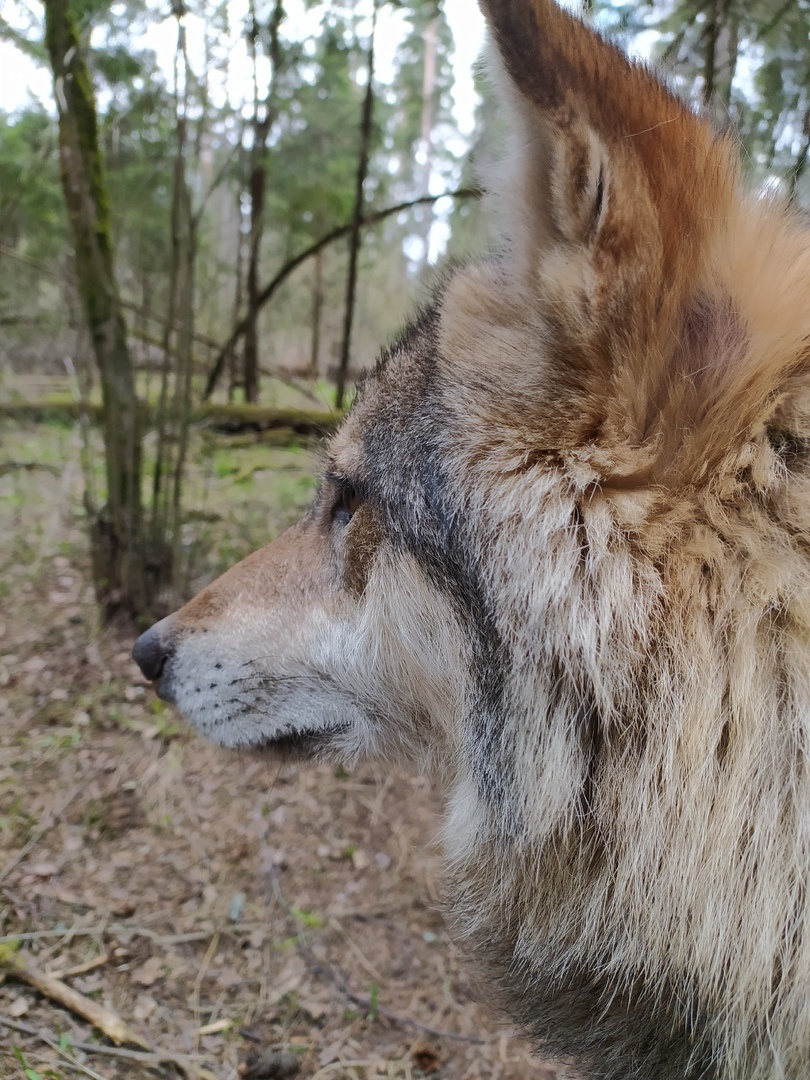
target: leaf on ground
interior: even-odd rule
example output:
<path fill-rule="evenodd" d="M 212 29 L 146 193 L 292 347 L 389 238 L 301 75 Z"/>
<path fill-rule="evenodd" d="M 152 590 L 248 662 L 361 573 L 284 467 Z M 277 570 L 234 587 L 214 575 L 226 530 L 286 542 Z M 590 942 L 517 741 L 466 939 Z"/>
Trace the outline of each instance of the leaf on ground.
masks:
<path fill-rule="evenodd" d="M 55 863 L 46 862 L 42 862 L 31 865 L 25 867 L 25 872 L 36 877 L 50 877 L 57 873 L 58 868 Z"/>
<path fill-rule="evenodd" d="M 7 1008 L 7 1012 L 9 1016 L 16 1019 L 21 1017 L 27 1013 L 31 1006 L 31 1001 L 23 996 L 15 998 Z"/>
<path fill-rule="evenodd" d="M 133 1012 L 134 1019 L 140 1022 L 147 1020 L 157 1008 L 157 1002 L 151 996 L 144 994 L 140 994 L 136 1000 Z"/>
<path fill-rule="evenodd" d="M 143 964 L 132 972 L 132 980 L 144 987 L 150 987 L 163 975 L 163 962 L 162 958 L 156 956 L 152 956 Z"/>

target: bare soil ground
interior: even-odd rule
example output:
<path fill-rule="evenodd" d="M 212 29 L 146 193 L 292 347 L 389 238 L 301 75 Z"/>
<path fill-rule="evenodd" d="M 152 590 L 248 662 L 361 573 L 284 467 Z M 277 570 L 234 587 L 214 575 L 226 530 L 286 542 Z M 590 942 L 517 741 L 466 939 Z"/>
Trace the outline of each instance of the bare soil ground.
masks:
<path fill-rule="evenodd" d="M 440 857 L 433 840 L 439 825 L 438 802 L 426 779 L 285 767 L 207 746 L 155 700 L 129 657 L 132 635 L 99 627 L 89 581 L 76 432 L 71 426 L 7 426 L 0 442 L 0 936 L 33 963 L 119 1015 L 154 1048 L 184 1057 L 186 1075 L 221 1078 L 298 1076 L 307 1080 L 432 1076 L 449 1080 L 549 1080 L 558 1075 L 476 1002 L 474 986 L 444 928 L 440 911 Z M 195 466 L 188 487 L 189 590 L 276 533 L 310 498 L 313 453 L 199 435 L 195 438 Z M 111 1055 L 112 1043 L 71 1011 L 9 975 L 0 985 L 0 1078 L 176 1076 L 179 1069 L 154 1056 L 137 1059 Z"/>

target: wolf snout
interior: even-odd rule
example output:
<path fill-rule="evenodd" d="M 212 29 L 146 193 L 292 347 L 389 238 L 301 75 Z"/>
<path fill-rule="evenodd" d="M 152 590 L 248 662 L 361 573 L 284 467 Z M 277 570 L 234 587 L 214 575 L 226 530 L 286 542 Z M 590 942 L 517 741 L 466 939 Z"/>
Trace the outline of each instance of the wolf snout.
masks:
<path fill-rule="evenodd" d="M 132 651 L 132 656 L 147 679 L 156 684 L 162 679 L 167 663 L 174 653 L 175 647 L 171 625 L 173 617 L 169 616 L 154 625 L 137 639 Z M 161 697 L 161 687 L 156 685 L 155 689 Z"/>

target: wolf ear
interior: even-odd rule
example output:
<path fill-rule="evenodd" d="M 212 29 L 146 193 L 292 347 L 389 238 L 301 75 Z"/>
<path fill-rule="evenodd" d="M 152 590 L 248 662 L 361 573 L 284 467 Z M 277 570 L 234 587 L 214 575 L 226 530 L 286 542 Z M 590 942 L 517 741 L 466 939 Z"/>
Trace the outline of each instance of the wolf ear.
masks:
<path fill-rule="evenodd" d="M 481 0 L 496 49 L 492 64 L 515 113 L 514 148 L 492 186 L 505 211 L 507 237 L 525 271 L 536 274 L 548 257 L 556 260 L 554 277 L 587 292 L 588 319 L 598 316 L 603 330 L 612 321 L 626 321 L 630 304 L 637 324 L 665 328 L 666 309 L 674 310 L 695 278 L 714 229 L 725 219 L 737 180 L 731 145 L 669 92 L 644 66 L 629 61 L 622 52 L 552 0 Z"/>

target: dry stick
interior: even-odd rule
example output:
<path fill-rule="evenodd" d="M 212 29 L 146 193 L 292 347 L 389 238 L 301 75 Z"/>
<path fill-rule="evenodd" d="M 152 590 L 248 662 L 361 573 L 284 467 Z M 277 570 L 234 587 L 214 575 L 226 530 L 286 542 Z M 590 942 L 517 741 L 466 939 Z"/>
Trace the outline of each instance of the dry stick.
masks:
<path fill-rule="evenodd" d="M 104 953 L 96 957 L 83 963 L 62 971 L 58 969 L 47 973 L 50 978 L 62 979 L 86 973 L 106 965 L 109 960 L 109 953 Z"/>
<path fill-rule="evenodd" d="M 261 927 L 262 924 L 250 923 L 235 924 L 227 927 L 170 935 L 163 935 L 144 927 L 130 925 L 123 923 L 102 923 L 92 927 L 72 927 L 59 930 L 33 931 L 0 936 L 0 945 L 26 942 L 52 938 L 93 937 L 108 932 L 114 937 L 124 933 L 139 937 L 146 937 L 157 945 L 165 946 L 206 940 L 218 933 L 239 936 Z"/>
<path fill-rule="evenodd" d="M 312 1080 L 320 1080 L 330 1074 L 338 1070 L 343 1070 L 349 1068 L 362 1068 L 366 1069 L 379 1064 L 379 1059 L 352 1059 L 350 1060 L 340 1060 L 326 1064 L 322 1067 L 313 1075 Z"/>
<path fill-rule="evenodd" d="M 103 1075 L 84 1063 L 79 1062 L 71 1056 L 67 1049 L 52 1040 L 43 1033 L 39 1033 L 40 1040 L 50 1047 L 69 1065 L 94 1080 L 108 1080 Z"/>
<path fill-rule="evenodd" d="M 55 938 L 94 937 L 104 932 L 107 927 L 103 923 L 97 926 L 82 928 L 71 927 L 58 930 L 23 932 L 0 937 L 0 946 L 9 944 L 16 945 L 24 942 Z"/>
<path fill-rule="evenodd" d="M 50 1047 L 63 1059 L 66 1064 L 94 1080 L 107 1080 L 107 1078 L 86 1064 L 79 1062 L 69 1054 L 67 1050 L 52 1040 L 43 1033 L 39 1033 L 40 1040 Z"/>
<path fill-rule="evenodd" d="M 18 954 L 7 948 L 0 955 L 0 969 L 5 968 L 9 974 L 27 983 L 47 997 L 90 1022 L 118 1045 L 126 1043 L 150 1050 L 151 1046 L 140 1034 L 132 1029 L 118 1016 L 91 999 L 86 997 L 60 980 L 41 971 L 31 964 L 25 954 Z"/>
<path fill-rule="evenodd" d="M 151 1052 L 135 1051 L 117 1047 L 111 1047 L 71 1039 L 70 1048 L 86 1053 L 109 1057 L 141 1064 L 158 1072 L 160 1065 L 173 1064 L 191 1076 L 198 1077 L 202 1080 L 220 1080 L 212 1072 L 196 1065 L 189 1055 L 180 1055 L 168 1054 L 158 1050 Z M 6 1017 L 0 1014 L 0 1025 L 41 1040 L 57 1049 L 61 1049 L 49 1039 L 45 1033 L 31 1026 Z"/>
<path fill-rule="evenodd" d="M 8 875 L 26 856 L 41 839 L 49 829 L 55 825 L 62 814 L 83 788 L 77 786 L 62 803 L 52 817 L 38 827 L 33 835 L 20 851 L 7 862 L 0 872 L 0 884 Z"/>
<path fill-rule="evenodd" d="M 200 995 L 201 985 L 218 949 L 220 936 L 218 931 L 213 937 L 206 952 L 195 980 L 192 998 L 193 1007 L 196 1023 L 196 1029 L 193 1046 L 195 1051 L 199 1048 L 200 1026 Z"/>

